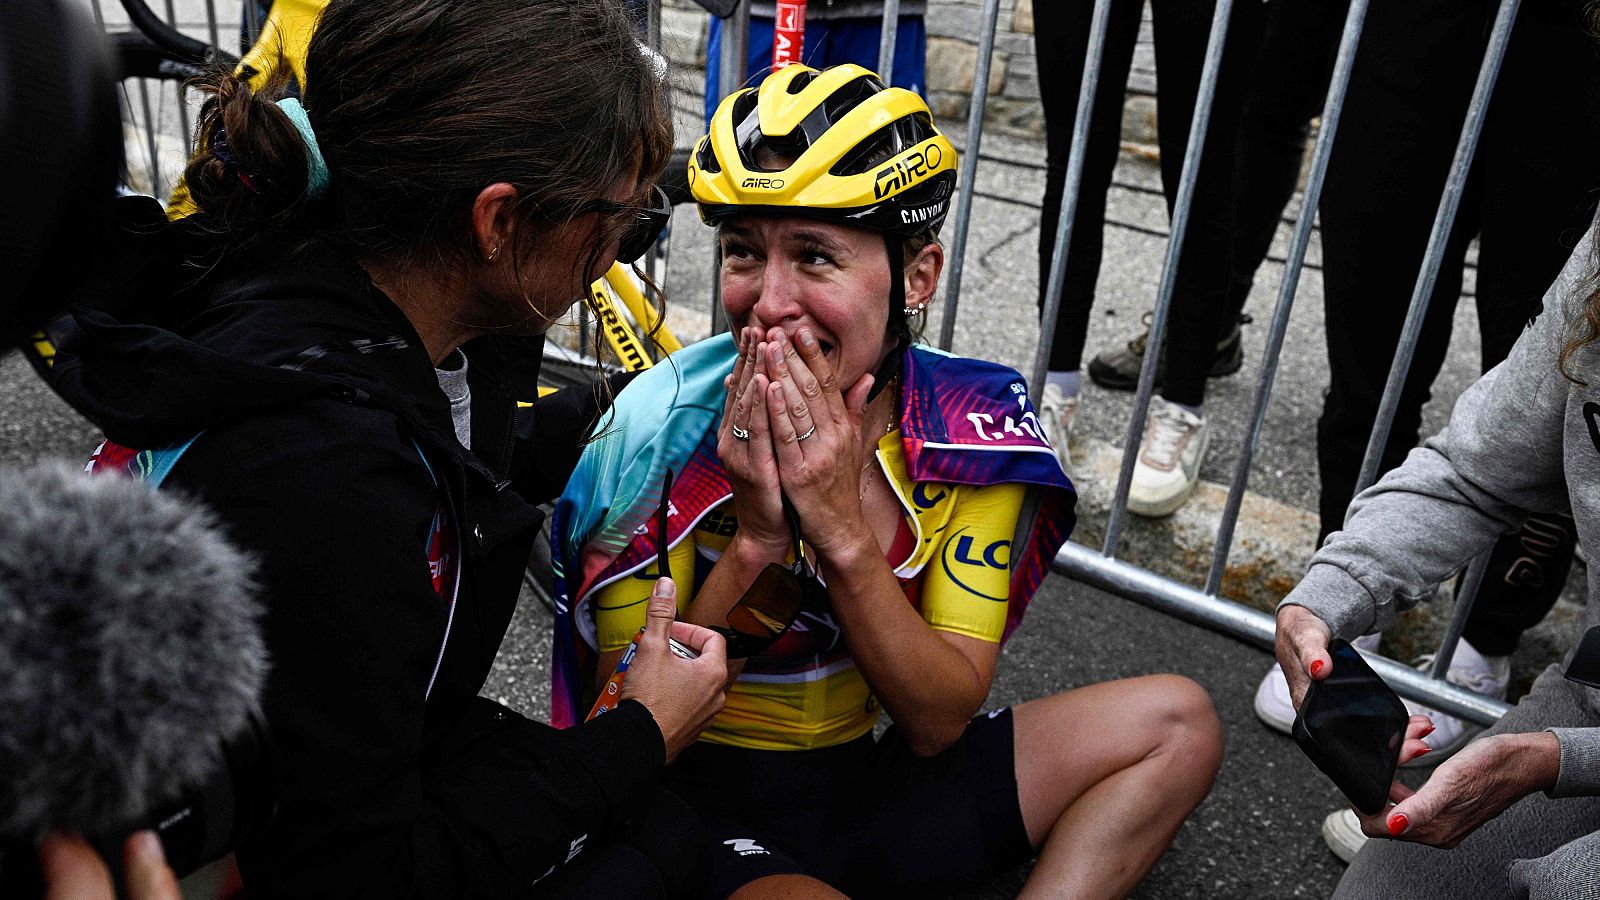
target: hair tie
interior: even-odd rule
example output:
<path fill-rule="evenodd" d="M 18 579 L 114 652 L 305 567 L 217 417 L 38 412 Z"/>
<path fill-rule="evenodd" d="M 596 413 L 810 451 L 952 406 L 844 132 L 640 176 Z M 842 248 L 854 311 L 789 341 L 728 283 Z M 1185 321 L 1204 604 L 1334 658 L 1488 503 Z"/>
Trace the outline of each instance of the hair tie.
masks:
<path fill-rule="evenodd" d="M 307 113 L 299 99 L 291 97 L 277 101 L 277 106 L 284 111 L 299 133 L 306 148 L 308 161 L 307 172 L 308 183 L 307 190 L 308 198 L 315 199 L 324 193 L 330 180 L 329 170 L 323 157 Z"/>
<path fill-rule="evenodd" d="M 231 172 L 251 194 L 261 194 L 261 188 L 257 180 L 265 181 L 244 168 L 233 154 L 228 144 L 225 128 L 219 127 L 212 139 L 210 147 L 212 155 L 223 164 L 225 172 Z"/>

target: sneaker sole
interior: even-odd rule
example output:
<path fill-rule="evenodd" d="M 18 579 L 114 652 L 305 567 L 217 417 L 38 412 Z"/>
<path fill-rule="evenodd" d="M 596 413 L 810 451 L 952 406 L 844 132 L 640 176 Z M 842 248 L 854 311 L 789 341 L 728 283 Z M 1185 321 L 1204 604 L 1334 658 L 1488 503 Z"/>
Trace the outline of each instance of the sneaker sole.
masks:
<path fill-rule="evenodd" d="M 1138 515 L 1150 518 L 1158 518 L 1170 516 L 1183 506 L 1199 485 L 1199 481 L 1197 477 L 1187 488 L 1178 494 L 1158 501 L 1148 502 L 1140 501 L 1130 494 L 1127 507 L 1129 511 Z"/>

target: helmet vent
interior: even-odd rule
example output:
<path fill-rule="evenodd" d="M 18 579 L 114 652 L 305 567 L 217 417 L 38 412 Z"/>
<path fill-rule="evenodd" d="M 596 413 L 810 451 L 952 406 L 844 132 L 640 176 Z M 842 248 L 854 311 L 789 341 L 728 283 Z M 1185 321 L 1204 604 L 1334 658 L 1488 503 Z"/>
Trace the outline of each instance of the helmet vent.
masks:
<path fill-rule="evenodd" d="M 787 86 L 787 93 L 795 95 L 800 93 L 816 79 L 818 73 L 814 71 L 807 71 L 800 74 L 791 80 Z"/>
<path fill-rule="evenodd" d="M 884 90 L 883 84 L 873 77 L 863 76 L 846 83 L 836 90 L 824 101 L 823 108 L 829 124 L 838 122 L 853 109 L 872 96 Z"/>
<path fill-rule="evenodd" d="M 899 119 L 880 129 L 865 139 L 859 142 L 830 169 L 830 173 L 836 176 L 847 176 L 861 174 L 936 134 L 929 118 L 920 113 Z"/>

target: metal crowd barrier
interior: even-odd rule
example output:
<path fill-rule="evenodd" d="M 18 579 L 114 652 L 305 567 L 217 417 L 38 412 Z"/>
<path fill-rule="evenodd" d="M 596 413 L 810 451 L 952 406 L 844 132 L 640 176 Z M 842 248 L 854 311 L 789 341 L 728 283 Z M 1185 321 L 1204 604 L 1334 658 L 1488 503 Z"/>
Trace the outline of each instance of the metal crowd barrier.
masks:
<path fill-rule="evenodd" d="M 1235 468 L 1204 588 L 1196 589 L 1117 558 L 1134 464 L 1151 401 L 1159 352 L 1145 353 L 1103 547 L 1099 551 L 1069 542 L 1055 558 L 1055 571 L 1187 621 L 1270 649 L 1274 642 L 1274 617 L 1218 595 L 1260 436 L 1327 169 L 1328 154 L 1336 135 L 1369 0 L 1352 0 L 1344 29 L 1271 326 L 1242 449 Z M 1502 0 L 1477 83 L 1364 461 L 1358 491 L 1374 482 L 1380 454 L 1389 434 L 1483 124 L 1484 114 L 1504 57 L 1519 0 Z M 1074 216 L 1079 198 L 1089 125 L 1101 68 L 1111 0 L 1095 1 L 1041 326 L 1041 341 L 1031 381 L 1036 394 L 1042 385 L 1057 317 Z M 1217 0 L 1174 211 L 1163 272 L 1146 346 L 1162 347 L 1233 1 Z M 1444 641 L 1428 673 L 1370 654 L 1369 661 L 1400 694 L 1438 709 L 1489 725 L 1508 709 L 1508 704 L 1470 692 L 1442 680 L 1481 584 L 1488 557 L 1485 553 L 1468 567 Z M 974 83 L 951 255 L 952 265 L 939 346 L 950 348 L 959 299 L 987 82 L 987 68 L 997 21 L 998 0 L 986 0 L 978 67 Z"/>

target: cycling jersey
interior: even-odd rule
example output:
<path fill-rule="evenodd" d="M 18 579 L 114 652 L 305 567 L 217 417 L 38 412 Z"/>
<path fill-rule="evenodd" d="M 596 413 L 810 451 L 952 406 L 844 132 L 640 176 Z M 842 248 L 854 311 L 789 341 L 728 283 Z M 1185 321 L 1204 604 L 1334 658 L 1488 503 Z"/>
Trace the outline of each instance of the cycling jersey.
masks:
<path fill-rule="evenodd" d="M 1032 411 L 1021 377 L 1006 367 L 911 346 L 901 354 L 900 429 L 880 440 L 877 454 L 906 512 L 905 532 L 888 554 L 907 596 L 934 629 L 999 642 L 1012 633 L 1073 523 L 1074 494 Z M 722 382 L 736 355 L 731 337 L 724 335 L 694 344 L 635 379 L 619 397 L 597 440 L 587 448 L 556 509 L 558 597 L 552 672 L 552 722 L 564 726 L 576 722 L 593 698 L 597 652 L 624 646 L 641 621 L 659 539 L 673 548 L 670 565 L 686 604 L 734 530 L 729 485 L 716 454 L 716 435 L 725 394 Z M 833 746 L 869 731 L 877 713 L 874 702 L 842 645 L 828 609 L 801 616 L 799 628 L 751 663 L 710 739 L 786 749 Z M 664 473 L 674 471 L 666 535 L 658 538 L 655 517 Z M 1037 499 L 1037 515 L 1018 518 Z"/>
<path fill-rule="evenodd" d="M 887 556 L 907 598 L 932 628 L 999 644 L 1007 621 L 1011 547 L 1025 488 L 1015 483 L 980 486 L 911 481 L 906 465 L 899 429 L 880 438 L 876 454 L 903 509 L 900 531 Z M 803 610 L 793 626 L 770 650 L 749 660 L 728 695 L 725 709 L 702 735 L 701 740 L 750 748 L 802 750 L 836 745 L 869 733 L 878 715 L 877 705 L 848 651 L 831 608 Z M 601 652 L 624 649 L 644 623 L 646 605 L 659 570 L 648 562 L 597 587 L 591 600 L 596 645 Z M 731 496 L 705 512 L 671 549 L 668 567 L 679 579 L 679 609 L 687 611 L 701 583 L 737 529 Z"/>

